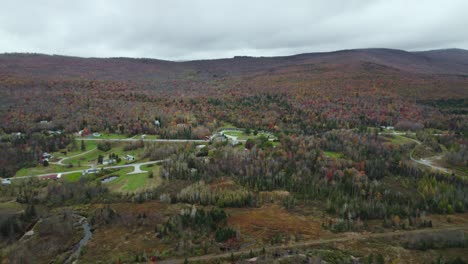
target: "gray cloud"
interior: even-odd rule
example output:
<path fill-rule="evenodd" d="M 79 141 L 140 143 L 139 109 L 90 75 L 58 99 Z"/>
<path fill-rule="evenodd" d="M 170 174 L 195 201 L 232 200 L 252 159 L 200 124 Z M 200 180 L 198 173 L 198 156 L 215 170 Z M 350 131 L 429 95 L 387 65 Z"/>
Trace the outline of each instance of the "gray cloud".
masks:
<path fill-rule="evenodd" d="M 0 52 L 32 52 L 93 57 L 147 57 L 176 60 L 229 57 L 236 55 L 267 56 L 356 48 L 381 47 L 417 50 L 458 47 L 468 49 L 468 34 L 464 34 L 468 20 L 468 16 L 464 14 L 468 8 L 468 0 L 435 0 L 419 1 L 397 0 L 356 0 L 298 1 L 260 0 L 256 1 L 238 0 L 227 1 L 217 0 L 194 1 L 170 0 L 84 0 L 76 1 L 44 0 L 5 0 L 0 11 Z"/>

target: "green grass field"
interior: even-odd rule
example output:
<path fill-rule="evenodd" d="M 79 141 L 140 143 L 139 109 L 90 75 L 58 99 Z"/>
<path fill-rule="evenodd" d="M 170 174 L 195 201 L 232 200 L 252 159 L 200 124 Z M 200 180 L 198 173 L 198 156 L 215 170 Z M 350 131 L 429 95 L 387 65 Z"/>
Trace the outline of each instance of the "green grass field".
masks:
<path fill-rule="evenodd" d="M 90 137 L 92 138 L 103 139 L 122 139 L 129 138 L 129 136 L 128 135 L 120 134 L 111 133 L 107 134 L 102 132 L 100 137 L 95 137 L 91 135 Z"/>
<path fill-rule="evenodd" d="M 400 135 L 385 135 L 383 138 L 388 141 L 392 144 L 399 145 L 412 144 L 416 143 L 410 139 L 407 138 L 407 137 Z"/>
<path fill-rule="evenodd" d="M 50 164 L 49 166 L 45 167 L 41 165 L 39 165 L 35 167 L 27 168 L 23 168 L 17 171 L 15 175 L 16 176 L 26 176 L 33 175 L 46 174 L 50 173 L 50 174 L 62 172 L 86 169 L 87 167 L 81 166 L 83 167 L 72 166 L 74 167 L 69 168 L 65 166 Z"/>
<path fill-rule="evenodd" d="M 229 131 L 224 131 L 225 136 L 226 135 L 233 136 L 237 137 L 238 140 L 245 140 L 262 136 L 264 136 L 268 138 L 269 134 L 260 132 L 256 135 L 255 136 L 252 130 L 250 134 L 246 134 L 245 132 L 241 131 L 237 131 L 233 130 L 231 131 L 227 130 Z"/>
<path fill-rule="evenodd" d="M 114 175 L 118 176 L 118 178 L 106 184 L 109 188 L 112 191 L 124 193 L 131 192 L 138 192 L 142 191 L 146 189 L 154 188 L 161 184 L 161 179 L 159 176 L 159 166 L 155 165 L 151 167 L 146 166 L 142 166 L 142 170 L 153 170 L 153 178 L 149 178 L 147 172 L 136 174 L 132 174 L 128 175 L 127 173 L 133 171 L 133 168 L 125 168 L 113 173 L 111 173 L 103 177 L 102 178 Z"/>
<path fill-rule="evenodd" d="M 81 179 L 82 173 L 80 172 L 76 172 L 78 173 L 74 173 L 63 175 L 62 178 L 70 182 L 75 182 L 79 181 L 80 177 Z"/>
<path fill-rule="evenodd" d="M 113 153 L 117 155 L 122 159 L 121 162 L 112 165 L 123 164 L 127 161 L 123 159 L 126 155 L 130 155 L 134 156 L 137 161 L 143 152 L 143 148 L 135 149 L 136 150 L 125 151 L 124 148 L 126 144 L 132 144 L 127 142 L 111 142 L 112 148 L 106 152 L 98 150 L 93 151 L 77 157 L 66 160 L 64 163 L 70 163 L 74 165 L 81 163 L 82 165 L 95 162 L 97 161 L 99 155 L 102 155 L 106 160 L 109 156 L 109 154 Z"/>
<path fill-rule="evenodd" d="M 72 156 L 77 155 L 86 151 L 92 150 L 92 149 L 96 148 L 97 141 L 87 141 L 85 140 L 84 142 L 86 149 L 87 150 L 83 151 L 81 149 L 81 142 L 80 140 L 76 140 L 76 150 L 68 151 L 67 149 L 63 149 L 56 152 L 52 153 L 54 157 L 58 158 L 59 159 L 68 157 Z M 62 154 L 61 151 L 67 151 L 67 155 Z M 68 146 L 71 147 L 72 143 Z"/>

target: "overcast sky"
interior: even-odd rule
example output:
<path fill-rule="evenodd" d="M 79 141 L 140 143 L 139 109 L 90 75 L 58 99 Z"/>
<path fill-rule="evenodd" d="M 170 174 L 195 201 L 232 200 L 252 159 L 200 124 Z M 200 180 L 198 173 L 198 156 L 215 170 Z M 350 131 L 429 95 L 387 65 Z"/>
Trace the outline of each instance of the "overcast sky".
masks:
<path fill-rule="evenodd" d="M 92 57 L 146 57 L 175 60 L 229 57 L 236 55 L 265 56 L 287 55 L 307 52 L 328 51 L 343 49 L 375 47 L 395 48 L 409 50 L 422 50 L 454 47 L 468 49 L 468 0 L 329 0 L 318 1 L 268 0 L 263 1 L 245 0 L 208 0 L 204 1 L 160 0 L 79 0 L 75 1 L 31 0 L 0 0 L 0 52 L 31 52 Z"/>

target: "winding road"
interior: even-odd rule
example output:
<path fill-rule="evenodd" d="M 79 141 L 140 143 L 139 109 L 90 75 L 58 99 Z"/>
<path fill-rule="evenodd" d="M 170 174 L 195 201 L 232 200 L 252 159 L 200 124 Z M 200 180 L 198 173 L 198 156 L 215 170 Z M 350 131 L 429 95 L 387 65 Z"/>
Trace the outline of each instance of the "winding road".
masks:
<path fill-rule="evenodd" d="M 416 148 L 416 146 L 410 153 L 410 158 L 413 162 L 430 167 L 432 169 L 444 172 L 445 173 L 452 173 L 452 171 L 446 168 L 438 166 L 433 164 L 433 160 L 441 159 L 442 158 L 444 154 L 440 154 L 435 156 L 423 158 L 424 159 L 417 159 L 413 157 L 413 154 Z M 417 146 L 423 144 L 419 141 L 418 140 L 406 137 L 404 138 L 406 138 L 415 142 L 416 142 Z"/>
<path fill-rule="evenodd" d="M 423 158 L 424 159 L 417 159 L 413 157 L 413 154 L 416 149 L 416 146 L 410 153 L 410 159 L 414 162 L 431 168 L 432 169 L 444 172 L 445 173 L 452 173 L 452 171 L 446 168 L 438 166 L 433 164 L 433 161 L 436 160 L 442 159 L 442 158 L 444 154 L 443 153 L 435 156 Z M 410 140 L 414 142 L 418 145 L 423 145 L 421 144 L 423 143 L 418 140 L 405 136 L 408 133 L 400 132 L 380 132 L 379 135 L 385 135 L 402 136 L 406 139 Z M 434 134 L 432 135 L 439 136 L 444 136 L 444 134 Z"/>
<path fill-rule="evenodd" d="M 59 165 L 66 166 L 67 164 L 62 163 L 66 160 L 77 157 L 87 154 L 97 149 L 98 148 L 94 148 L 88 151 L 84 152 L 83 152 L 79 154 L 67 157 L 65 157 L 56 162 L 49 162 L 50 164 L 54 164 Z"/>

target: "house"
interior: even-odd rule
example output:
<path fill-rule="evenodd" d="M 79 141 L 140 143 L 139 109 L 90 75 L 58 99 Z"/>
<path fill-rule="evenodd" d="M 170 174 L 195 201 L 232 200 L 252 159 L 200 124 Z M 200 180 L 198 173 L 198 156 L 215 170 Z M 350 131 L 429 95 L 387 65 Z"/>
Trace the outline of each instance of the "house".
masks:
<path fill-rule="evenodd" d="M 116 163 L 116 160 L 114 159 L 104 159 L 102 163 L 103 165 L 107 165 L 111 164 Z"/>
<path fill-rule="evenodd" d="M 39 179 L 44 180 L 56 180 L 61 178 L 61 173 L 57 174 L 55 174 L 47 175 L 39 177 Z"/>
<path fill-rule="evenodd" d="M 234 146 L 239 144 L 239 142 L 236 136 L 227 135 L 223 133 L 222 135 L 228 140 L 231 146 Z"/>
<path fill-rule="evenodd" d="M 88 170 L 83 170 L 82 175 L 90 174 L 94 174 L 98 172 L 100 170 L 96 169 L 86 169 Z"/>
<path fill-rule="evenodd" d="M 210 141 L 213 142 L 223 142 L 227 140 L 227 139 L 224 134 L 220 133 L 217 133 L 212 136 L 211 135 Z"/>
<path fill-rule="evenodd" d="M 42 160 L 45 160 L 49 161 L 49 159 L 53 158 L 53 155 L 49 154 L 51 153 L 43 152 L 42 156 Z"/>
<path fill-rule="evenodd" d="M 126 160 L 131 161 L 135 160 L 135 157 L 131 155 L 127 155 L 123 158 Z"/>
<path fill-rule="evenodd" d="M 78 131 L 78 135 L 81 136 L 86 136 L 90 134 L 90 131 L 88 129 L 84 128 L 83 130 Z"/>
<path fill-rule="evenodd" d="M 54 130 L 50 130 L 47 132 L 51 135 L 60 135 L 63 133 L 59 130 L 53 131 Z"/>
<path fill-rule="evenodd" d="M 159 120 L 155 120 L 155 122 L 154 123 L 156 127 L 160 127 L 160 121 Z"/>
<path fill-rule="evenodd" d="M 47 124 L 50 122 L 47 120 L 42 120 L 38 123 L 43 124 Z"/>
<path fill-rule="evenodd" d="M 5 178 L 7 179 L 2 179 L 1 184 L 8 185 L 6 184 L 11 184 L 11 179 L 9 178 Z"/>
<path fill-rule="evenodd" d="M 17 138 L 24 138 L 24 134 L 23 134 L 20 132 L 16 132 L 12 133 L 13 136 Z"/>
<path fill-rule="evenodd" d="M 206 145 L 197 145 L 196 147 L 196 151 L 197 149 L 198 151 L 206 147 Z"/>

